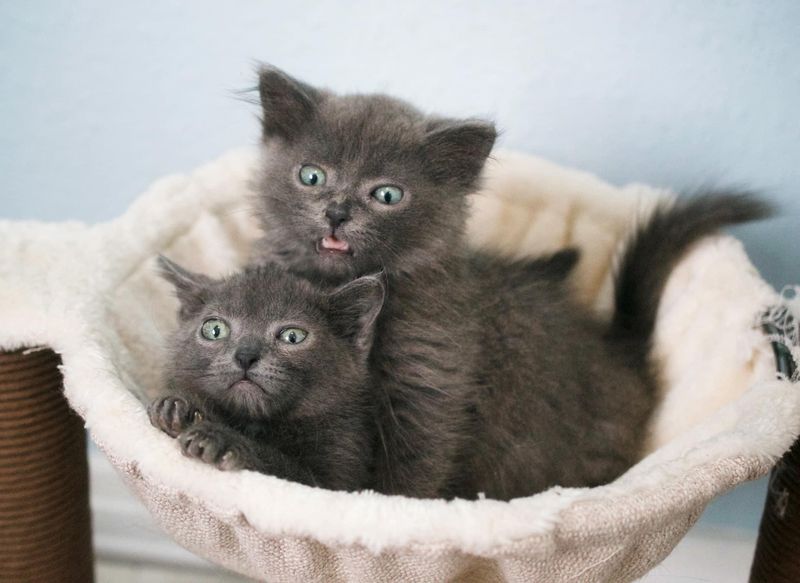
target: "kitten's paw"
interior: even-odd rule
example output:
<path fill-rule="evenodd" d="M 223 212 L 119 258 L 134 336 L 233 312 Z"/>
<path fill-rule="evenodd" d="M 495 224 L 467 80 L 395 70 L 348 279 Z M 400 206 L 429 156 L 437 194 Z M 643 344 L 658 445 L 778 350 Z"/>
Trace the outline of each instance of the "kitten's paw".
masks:
<path fill-rule="evenodd" d="M 226 427 L 208 422 L 201 422 L 181 433 L 178 438 L 184 455 L 201 460 L 206 463 L 214 465 L 219 469 L 226 471 L 244 469 L 244 449 L 238 434 Z"/>
<path fill-rule="evenodd" d="M 173 396 L 167 396 L 155 400 L 148 407 L 148 414 L 152 425 L 158 428 L 172 437 L 176 437 L 182 432 L 189 428 L 192 424 L 202 419 L 201 413 L 191 406 L 182 398 Z"/>

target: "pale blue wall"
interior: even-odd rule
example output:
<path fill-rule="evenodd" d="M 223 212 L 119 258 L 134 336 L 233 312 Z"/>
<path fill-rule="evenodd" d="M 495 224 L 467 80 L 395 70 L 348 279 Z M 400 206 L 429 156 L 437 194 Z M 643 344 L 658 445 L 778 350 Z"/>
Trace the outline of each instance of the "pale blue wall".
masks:
<path fill-rule="evenodd" d="M 385 91 L 404 96 L 430 109 L 455 114 L 493 116 L 504 130 L 502 143 L 594 171 L 613 182 L 644 181 L 679 188 L 710 182 L 743 183 L 763 187 L 784 206 L 787 218 L 741 232 L 759 268 L 775 283 L 800 279 L 800 264 L 794 251 L 800 246 L 800 103 L 800 1 L 636 0 L 504 2 L 404 2 L 350 4 L 331 2 L 114 1 L 87 0 L 23 2 L 0 0 L 0 216 L 97 221 L 117 215 L 152 180 L 171 171 L 187 170 L 232 146 L 257 140 L 252 108 L 232 98 L 231 91 L 252 85 L 251 60 L 268 60 L 312 81 L 341 90 Z"/>
<path fill-rule="evenodd" d="M 410 99 L 428 109 L 458 115 L 489 115 L 505 130 L 501 143 L 587 169 L 618 184 L 638 180 L 681 189 L 711 182 L 763 186 L 784 208 L 785 218 L 739 231 L 759 268 L 774 284 L 800 280 L 800 91 L 800 1 L 637 0 L 504 2 L 403 2 L 346 4 L 339 2 L 106 1 L 86 0 L 25 2 L 0 0 L 0 217 L 101 221 L 120 213 L 152 180 L 168 172 L 188 170 L 233 146 L 257 141 L 254 108 L 232 98 L 231 91 L 253 85 L 252 59 L 269 61 L 311 81 L 344 91 L 387 91 Z M 756 498 L 744 496 L 742 504 L 752 509 Z"/>

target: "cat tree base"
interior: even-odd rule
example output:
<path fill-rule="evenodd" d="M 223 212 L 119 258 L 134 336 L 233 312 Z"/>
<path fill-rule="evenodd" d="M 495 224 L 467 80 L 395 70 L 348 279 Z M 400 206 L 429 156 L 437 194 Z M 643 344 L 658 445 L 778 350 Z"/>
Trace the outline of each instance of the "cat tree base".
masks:
<path fill-rule="evenodd" d="M 85 432 L 81 419 L 70 409 L 62 393 L 62 378 L 59 370 L 60 358 L 51 350 L 0 352 L 0 581 L 43 583 L 65 582 L 90 583 L 94 580 Z"/>
<path fill-rule="evenodd" d="M 800 581 L 800 440 L 798 440 L 784 457 L 780 460 L 771 474 L 768 491 L 759 531 L 759 535 L 750 576 L 750 583 L 788 583 Z"/>

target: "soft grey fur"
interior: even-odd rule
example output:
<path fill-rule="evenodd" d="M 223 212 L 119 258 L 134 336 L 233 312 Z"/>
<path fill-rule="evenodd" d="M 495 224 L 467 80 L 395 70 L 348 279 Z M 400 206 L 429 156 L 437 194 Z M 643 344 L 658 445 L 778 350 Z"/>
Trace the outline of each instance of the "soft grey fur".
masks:
<path fill-rule="evenodd" d="M 611 326 L 598 323 L 569 300 L 563 281 L 577 257 L 570 251 L 534 262 L 511 262 L 471 254 L 465 246 L 466 195 L 477 188 L 480 171 L 494 143 L 495 129 L 487 122 L 428 117 L 404 102 L 382 95 L 338 96 L 302 83 L 271 67 L 260 71 L 260 92 L 263 109 L 264 164 L 258 206 L 265 233 L 258 259 L 277 262 L 306 277 L 336 284 L 382 269 L 389 291 L 378 322 L 370 362 L 374 383 L 370 394 L 376 407 L 375 488 L 379 491 L 420 497 L 485 495 L 502 499 L 527 495 L 553 485 L 590 486 L 613 480 L 636 460 L 642 445 L 644 428 L 655 403 L 655 383 L 646 360 L 658 298 L 670 269 L 691 243 L 719 226 L 760 214 L 745 198 L 709 199 L 707 206 L 680 203 L 675 210 L 663 209 L 633 242 L 619 280 L 626 287 L 617 294 L 617 316 Z M 399 185 L 406 194 L 400 204 L 385 207 L 369 195 L 376 185 Z M 324 186 L 306 186 L 297 179 L 300 166 L 311 163 L 324 169 L 329 177 Z M 319 253 L 320 239 L 332 234 L 350 244 L 349 254 Z M 730 205 L 741 212 L 732 216 L 716 211 Z M 655 250 L 656 263 L 649 261 L 642 248 Z M 682 230 L 678 223 L 688 218 L 691 228 Z M 639 317 L 650 323 L 637 327 Z"/>
<path fill-rule="evenodd" d="M 245 468 L 331 489 L 358 490 L 369 486 L 374 444 L 368 361 L 376 318 L 383 304 L 384 290 L 380 277 L 362 277 L 335 289 L 322 289 L 273 265 L 259 266 L 217 281 L 190 272 L 161 257 L 162 274 L 174 285 L 181 305 L 178 329 L 173 336 L 167 376 L 170 394 L 153 402 L 149 408 L 150 422 L 178 440 L 184 453 L 226 470 Z M 200 334 L 201 327 L 209 318 L 222 319 L 231 329 L 230 337 L 209 341 Z M 292 346 L 279 340 L 280 332 L 292 326 L 309 332 L 304 341 Z"/>

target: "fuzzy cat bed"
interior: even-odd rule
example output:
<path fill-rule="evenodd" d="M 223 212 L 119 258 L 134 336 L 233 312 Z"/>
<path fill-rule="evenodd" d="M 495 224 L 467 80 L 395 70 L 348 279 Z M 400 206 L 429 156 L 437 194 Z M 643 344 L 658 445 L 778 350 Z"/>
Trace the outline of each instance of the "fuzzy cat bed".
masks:
<path fill-rule="evenodd" d="M 250 213 L 251 180 L 259 153 L 250 149 L 235 151 L 189 175 L 164 178 L 144 194 L 117 220 L 90 227 L 79 224 L 0 223 L 0 350 L 47 345 L 62 355 L 66 399 L 85 421 L 91 435 L 163 528 L 185 547 L 233 571 L 268 581 L 627 581 L 643 575 L 669 553 L 711 499 L 743 481 L 763 476 L 800 432 L 800 390 L 788 380 L 775 380 L 773 354 L 757 323 L 759 315 L 780 299 L 751 266 L 739 242 L 725 235 L 699 243 L 671 276 L 660 309 L 654 347 L 665 389 L 649 435 L 649 455 L 614 483 L 593 489 L 554 489 L 512 502 L 417 500 L 368 492 L 348 493 L 321 490 L 246 471 L 226 473 L 182 456 L 176 442 L 150 425 L 143 403 L 160 393 L 164 340 L 175 323 L 176 301 L 155 270 L 154 256 L 162 252 L 190 268 L 216 275 L 241 267 L 258 232 Z M 485 191 L 473 197 L 476 210 L 468 235 L 473 244 L 511 255 L 536 254 L 574 244 L 584 253 L 573 279 L 575 296 L 602 315 L 610 306 L 610 275 L 616 251 L 630 229 L 664 193 L 641 185 L 617 189 L 591 176 L 527 156 L 503 154 L 489 162 Z"/>

